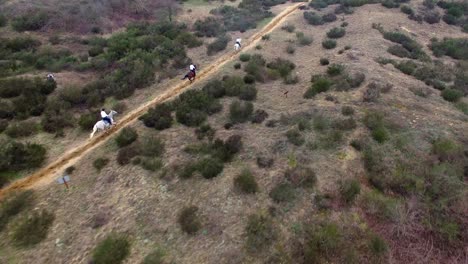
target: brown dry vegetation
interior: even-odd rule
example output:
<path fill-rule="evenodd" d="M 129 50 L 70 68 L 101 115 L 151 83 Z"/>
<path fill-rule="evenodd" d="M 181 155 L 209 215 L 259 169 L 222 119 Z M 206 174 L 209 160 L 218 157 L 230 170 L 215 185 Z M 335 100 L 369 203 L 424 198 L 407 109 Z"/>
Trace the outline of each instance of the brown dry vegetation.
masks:
<path fill-rule="evenodd" d="M 35 190 L 34 212 L 44 209 L 54 212 L 55 218 L 46 238 L 40 244 L 26 249 L 15 247 L 11 241 L 11 231 L 26 211 L 12 216 L 10 222 L 0 234 L 0 263 L 87 263 L 93 256 L 93 249 L 111 233 L 123 234 L 130 243 L 130 252 L 124 263 L 139 263 L 150 253 L 157 250 L 167 263 L 429 263 L 465 263 L 467 258 L 468 231 L 467 214 L 468 117 L 453 104 L 443 99 L 439 91 L 412 76 L 403 73 L 391 64 L 382 65 L 377 62 L 378 58 L 400 59 L 389 54 L 386 50 L 393 44 L 371 25 L 378 22 L 385 30 L 403 32 L 422 45 L 422 50 L 436 60 L 428 46 L 434 37 L 468 38 L 459 28 L 444 23 L 430 24 L 410 20 L 398 9 L 389 9 L 376 4 L 356 8 L 353 14 L 343 16 L 347 23 L 345 36 L 337 40 L 337 49 L 324 49 L 321 44 L 329 30 L 342 24 L 342 15 L 336 21 L 318 26 L 307 25 L 300 10 L 291 14 L 283 24 L 295 26 L 295 32 L 302 32 L 313 39 L 312 45 L 298 45 L 295 33 L 287 33 L 279 27 L 269 34 L 269 39 L 260 42 L 261 49 L 242 50 L 241 53 L 261 54 L 268 63 L 280 57 L 295 63 L 293 73 L 298 79 L 297 83 L 285 84 L 282 78 L 266 74 L 265 82 L 255 82 L 257 92 L 253 107 L 267 112 L 266 121 L 229 124 L 230 106 L 236 98 L 220 97 L 221 110 L 209 116 L 206 122 L 213 130 L 185 126 L 175 121 L 170 128 L 160 131 L 147 127 L 140 121 L 129 124 L 138 134 L 138 140 L 120 149 L 114 140 L 110 140 L 76 163 L 70 190 L 54 183 L 48 183 Z M 215 139 L 226 141 L 235 134 L 241 137 L 242 147 L 224 166 L 222 173 L 207 180 L 198 167 L 190 177 L 181 177 L 183 169 L 203 158 L 221 158 L 207 151 L 197 155 L 201 143 L 206 148 Z M 344 65 L 343 73 L 364 73 L 365 81 L 357 87 L 348 88 L 342 74 L 327 78 L 334 82 L 330 89 L 306 100 L 303 95 L 311 85 L 311 75 L 327 74 L 327 66 L 320 65 L 320 58 L 328 58 L 331 65 Z M 127 165 L 117 163 L 117 153 L 144 152 L 146 138 L 158 138 L 164 143 L 163 154 L 140 154 Z M 248 63 L 237 60 L 227 64 L 210 79 L 219 81 L 226 75 L 243 77 Z M 239 191 L 234 178 L 248 170 L 257 184 L 256 192 L 247 194 Z M 138 92 L 126 102 L 129 108 L 153 96 L 169 81 Z M 203 65 L 215 58 L 206 56 L 205 48 L 195 48 L 190 55 Z M 180 222 L 196 224 L 197 230 L 188 234 L 182 230 Z M 87 135 L 78 134 L 73 137 L 67 136 L 67 142 L 77 145 Z M 455 59 L 445 56 L 438 59 L 450 67 L 457 67 Z M 183 208 L 197 207 L 196 214 L 181 214 Z M 357 179 L 359 190 L 343 186 Z M 194 89 L 201 89 L 209 80 L 193 83 Z M 325 14 L 335 9 L 335 5 L 314 12 Z M 39 140 L 52 144 L 54 139 L 38 135 Z M 95 165 L 97 159 L 109 159 L 102 167 Z M 421 8 L 422 1 L 411 1 L 410 6 Z M 291 55 L 285 51 L 290 44 L 296 48 Z M 203 131 L 214 131 L 214 135 L 202 137 Z M 182 215 L 196 218 L 181 220 Z M 52 155 L 60 155 L 57 146 Z M 240 69 L 233 68 L 236 63 L 242 64 Z M 460 100 L 467 103 L 466 95 Z M 248 30 L 243 36 L 254 33 Z"/>

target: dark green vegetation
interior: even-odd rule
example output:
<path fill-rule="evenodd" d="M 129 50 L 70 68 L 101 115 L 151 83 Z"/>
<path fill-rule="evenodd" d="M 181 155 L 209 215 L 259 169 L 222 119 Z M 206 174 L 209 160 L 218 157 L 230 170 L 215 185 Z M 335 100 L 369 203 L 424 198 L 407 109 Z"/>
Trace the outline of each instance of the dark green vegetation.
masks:
<path fill-rule="evenodd" d="M 189 206 L 191 207 L 187 207 L 183 208 L 181 212 L 179 213 L 178 222 L 180 226 L 183 231 L 189 234 L 195 234 L 201 227 L 201 222 L 198 215 L 198 207 L 194 206 Z"/>
<path fill-rule="evenodd" d="M 241 173 L 234 178 L 234 185 L 237 189 L 246 194 L 255 193 L 258 191 L 258 185 L 251 171 L 247 169 L 243 169 Z"/>
<path fill-rule="evenodd" d="M 30 209 L 34 201 L 34 195 L 33 191 L 28 190 L 10 195 L 3 200 L 0 209 L 0 232 L 7 226 L 11 219 L 26 209 Z"/>
<path fill-rule="evenodd" d="M 126 235 L 121 234 L 111 233 L 94 248 L 92 256 L 93 263 L 100 264 L 117 264 L 122 263 L 125 259 L 130 253 L 130 244 L 129 240 Z"/>
<path fill-rule="evenodd" d="M 446 55 L 458 60 L 468 60 L 468 38 L 462 39 L 445 38 L 440 41 L 436 39 L 433 39 L 430 45 L 431 50 L 433 51 L 434 55 L 438 57 Z"/>
<path fill-rule="evenodd" d="M 35 245 L 39 243 L 47 237 L 47 233 L 55 218 L 54 214 L 47 211 L 48 210 L 44 210 L 40 212 L 35 211 L 31 215 L 23 217 L 16 225 L 13 230 L 12 238 L 13 242 L 16 246 L 23 247 L 29 247 Z"/>
<path fill-rule="evenodd" d="M 271 217 L 263 213 L 258 214 L 254 214 L 249 216 L 247 224 L 245 230 L 247 236 L 246 247 L 248 252 L 254 253 L 269 247 L 274 241 L 277 237 L 277 232 L 278 232 L 275 228 Z"/>

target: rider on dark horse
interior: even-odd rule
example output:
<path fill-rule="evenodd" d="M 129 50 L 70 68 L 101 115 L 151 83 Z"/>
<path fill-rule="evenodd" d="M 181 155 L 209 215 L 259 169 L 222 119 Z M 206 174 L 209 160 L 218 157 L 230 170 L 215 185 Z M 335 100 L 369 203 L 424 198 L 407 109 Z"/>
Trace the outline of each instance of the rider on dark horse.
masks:
<path fill-rule="evenodd" d="M 196 66 L 193 64 L 192 63 L 189 67 L 190 72 L 185 75 L 182 79 L 183 80 L 187 78 L 191 81 L 195 78 L 196 74 Z"/>

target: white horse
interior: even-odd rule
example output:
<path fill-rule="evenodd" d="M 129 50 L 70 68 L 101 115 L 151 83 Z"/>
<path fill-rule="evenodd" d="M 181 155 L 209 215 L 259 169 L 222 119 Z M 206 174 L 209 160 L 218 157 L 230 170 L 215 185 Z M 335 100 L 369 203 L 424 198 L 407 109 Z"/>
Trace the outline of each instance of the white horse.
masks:
<path fill-rule="evenodd" d="M 90 134 L 90 138 L 92 138 L 96 132 L 101 130 L 105 130 L 111 127 L 110 126 L 107 122 L 106 122 L 102 120 L 99 121 L 95 123 L 97 124 L 94 125 L 92 133 Z M 111 110 L 108 116 L 111 120 L 113 125 L 115 125 L 113 118 L 114 115 L 118 113 L 117 112 L 113 110 Z"/>

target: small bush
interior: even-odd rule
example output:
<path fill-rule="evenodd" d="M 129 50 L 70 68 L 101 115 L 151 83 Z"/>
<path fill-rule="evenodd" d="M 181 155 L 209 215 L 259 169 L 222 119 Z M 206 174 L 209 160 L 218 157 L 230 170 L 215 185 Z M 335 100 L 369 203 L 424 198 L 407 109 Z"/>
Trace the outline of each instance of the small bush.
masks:
<path fill-rule="evenodd" d="M 333 13 L 329 13 L 327 14 L 326 14 L 322 16 L 322 20 L 325 22 L 332 22 L 337 20 L 337 16 Z"/>
<path fill-rule="evenodd" d="M 430 24 L 435 24 L 440 22 L 440 16 L 438 12 L 428 12 L 423 16 L 424 21 Z"/>
<path fill-rule="evenodd" d="M 364 143 L 361 140 L 357 139 L 353 139 L 350 143 L 350 144 L 355 150 L 360 151 L 362 150 L 363 146 Z"/>
<path fill-rule="evenodd" d="M 286 52 L 289 54 L 294 54 L 295 52 L 295 48 L 292 44 L 288 44 L 286 48 Z"/>
<path fill-rule="evenodd" d="M 252 123 L 262 123 L 267 117 L 268 119 L 268 114 L 267 112 L 263 110 L 257 109 L 254 113 L 252 119 Z"/>
<path fill-rule="evenodd" d="M 213 158 L 207 158 L 200 160 L 196 165 L 197 170 L 204 178 L 209 179 L 213 178 L 219 175 L 223 170 L 224 166 L 221 160 Z"/>
<path fill-rule="evenodd" d="M 258 252 L 263 249 L 271 245 L 277 237 L 277 233 L 273 225 L 272 219 L 266 215 L 262 214 L 255 214 L 249 216 L 245 231 L 247 235 L 246 247 L 249 252 Z"/>
<path fill-rule="evenodd" d="M 296 129 L 292 129 L 288 131 L 287 131 L 286 135 L 288 139 L 289 142 L 297 146 L 300 146 L 304 144 L 305 142 L 304 136 L 301 133 L 301 132 Z"/>
<path fill-rule="evenodd" d="M 212 55 L 226 49 L 227 45 L 230 40 L 230 37 L 229 37 L 225 35 L 218 37 L 218 38 L 207 46 L 207 53 L 208 55 Z"/>
<path fill-rule="evenodd" d="M 328 79 L 325 77 L 320 77 L 319 79 L 315 81 L 312 85 L 306 92 L 304 95 L 304 98 L 308 99 L 313 98 L 316 94 L 328 91 L 330 88 L 332 84 L 332 82 Z"/>
<path fill-rule="evenodd" d="M 94 160 L 93 164 L 94 168 L 98 171 L 100 171 L 109 163 L 109 159 L 105 158 L 96 158 L 98 159 Z"/>
<path fill-rule="evenodd" d="M 143 156 L 150 157 L 159 157 L 163 155 L 165 148 L 164 142 L 159 138 L 155 136 L 147 136 L 142 139 L 141 153 Z"/>
<path fill-rule="evenodd" d="M 285 25 L 281 27 L 281 29 L 290 33 L 294 32 L 295 30 L 295 26 L 293 25 Z"/>
<path fill-rule="evenodd" d="M 39 167 L 45 161 L 46 157 L 46 149 L 41 145 L 37 144 L 33 144 L 27 143 L 25 144 L 11 140 L 7 142 L 0 142 L 0 171 L 20 171 L 24 169 L 29 169 Z"/>
<path fill-rule="evenodd" d="M 336 76 L 342 74 L 345 68 L 344 65 L 340 64 L 333 64 L 329 66 L 328 66 L 327 70 L 327 74 L 331 76 Z"/>
<path fill-rule="evenodd" d="M 380 237 L 376 235 L 373 235 L 369 242 L 369 247 L 372 253 L 376 256 L 380 256 L 386 253 L 388 249 L 387 243 Z"/>
<path fill-rule="evenodd" d="M 303 13 L 304 20 L 305 19 L 309 24 L 314 25 L 322 25 L 325 23 L 322 17 L 313 12 L 307 12 L 307 11 Z"/>
<path fill-rule="evenodd" d="M 236 70 L 241 68 L 241 64 L 239 63 L 235 63 L 233 67 L 235 68 L 233 69 L 237 69 Z"/>
<path fill-rule="evenodd" d="M 305 36 L 301 31 L 302 34 L 296 34 L 298 40 L 298 44 L 301 46 L 307 46 L 311 44 L 312 44 L 313 40 L 313 38 L 309 36 Z"/>
<path fill-rule="evenodd" d="M 349 116 L 353 115 L 355 111 L 354 110 L 351 106 L 343 106 L 342 109 L 342 111 L 341 111 L 343 115 L 348 116 Z"/>
<path fill-rule="evenodd" d="M 28 137 L 37 133 L 38 131 L 38 124 L 32 121 L 22 121 L 24 122 L 14 123 L 10 124 L 5 131 L 5 132 L 9 137 L 14 138 Z"/>
<path fill-rule="evenodd" d="M 320 64 L 324 66 L 327 65 L 329 65 L 329 60 L 326 58 L 321 58 L 320 60 Z"/>
<path fill-rule="evenodd" d="M 272 189 L 269 195 L 273 200 L 274 201 L 278 203 L 285 202 L 292 202 L 296 197 L 296 193 L 293 187 L 290 183 L 280 183 Z"/>
<path fill-rule="evenodd" d="M 105 239 L 98 243 L 94 250 L 92 255 L 93 263 L 100 264 L 117 264 L 122 263 L 125 259 L 130 253 L 130 243 L 125 235 L 112 233 L 107 235 Z"/>
<path fill-rule="evenodd" d="M 410 7 L 406 5 L 402 5 L 404 6 L 401 6 L 400 10 L 404 13 L 410 15 L 414 15 L 414 10 Z"/>
<path fill-rule="evenodd" d="M 33 191 L 29 190 L 17 193 L 14 193 L 6 197 L 3 201 L 0 207 L 0 232 L 7 225 L 10 219 L 17 215 L 21 212 L 31 207 L 34 201 L 35 197 Z"/>
<path fill-rule="evenodd" d="M 432 40 L 430 47 L 436 57 L 440 57 L 446 55 L 458 60 L 468 60 L 468 40 L 462 38 L 456 39 L 449 38 L 445 38 L 439 42 L 437 39 Z"/>
<path fill-rule="evenodd" d="M 93 128 L 93 127 L 96 122 L 97 117 L 96 113 L 88 112 L 87 113 L 83 113 L 80 117 L 78 121 L 78 123 L 81 129 L 87 131 Z"/>
<path fill-rule="evenodd" d="M 198 215 L 198 207 L 194 206 L 189 206 L 191 207 L 184 207 L 180 212 L 178 218 L 178 222 L 181 227 L 181 229 L 185 232 L 189 234 L 195 234 L 201 227 L 201 222 Z"/>
<path fill-rule="evenodd" d="M 166 264 L 165 255 L 166 255 L 164 251 L 158 248 L 154 250 L 147 255 L 146 256 L 143 260 L 141 264 Z"/>
<path fill-rule="evenodd" d="M 299 167 L 291 168 L 287 169 L 285 173 L 285 178 L 295 187 L 314 188 L 317 182 L 317 178 L 315 173 L 311 168 L 298 166 Z"/>
<path fill-rule="evenodd" d="M 1 16 L 0 14 L 0 27 L 2 27 L 6 26 L 7 22 L 8 22 L 6 17 L 2 14 Z"/>
<path fill-rule="evenodd" d="M 47 237 L 48 231 L 53 222 L 55 218 L 54 214 L 44 210 L 40 212 L 33 212 L 33 214 L 27 217 L 24 217 L 14 228 L 12 236 L 13 242 L 16 246 L 23 247 L 27 247 L 35 245 L 39 243 Z"/>
<path fill-rule="evenodd" d="M 297 84 L 299 81 L 299 76 L 297 74 L 293 73 L 288 75 L 287 75 L 284 80 L 284 84 L 290 85 Z"/>
<path fill-rule="evenodd" d="M 240 61 L 245 62 L 249 61 L 251 57 L 251 55 L 246 53 L 244 53 L 239 56 Z"/>
<path fill-rule="evenodd" d="M 453 141 L 449 139 L 443 138 L 439 138 L 433 142 L 432 150 L 432 154 L 433 153 L 438 156 L 440 160 L 445 161 L 450 160 L 454 160 L 460 154 L 461 148 Z"/>
<path fill-rule="evenodd" d="M 326 223 L 322 223 L 319 225 L 312 226 L 304 248 L 304 257 L 305 263 L 314 263 L 317 259 L 321 259 L 323 257 L 328 257 L 332 256 L 334 252 L 339 249 L 342 244 L 343 236 L 340 229 L 338 225 L 332 222 L 328 222 Z"/>
<path fill-rule="evenodd" d="M 253 104 L 250 102 L 245 102 L 236 100 L 231 103 L 230 108 L 229 117 L 232 123 L 242 123 L 247 121 L 250 119 L 253 112 Z"/>
<path fill-rule="evenodd" d="M 340 38 L 344 36 L 346 32 L 347 31 L 343 28 L 333 27 L 335 28 L 333 28 L 327 32 L 327 37 L 332 39 L 336 39 Z"/>
<path fill-rule="evenodd" d="M 323 48 L 328 49 L 333 49 L 337 46 L 337 42 L 336 41 L 331 39 L 326 39 L 328 40 L 324 40 L 322 43 Z"/>
<path fill-rule="evenodd" d="M 134 142 L 138 137 L 138 135 L 135 129 L 126 127 L 121 130 L 121 131 L 115 139 L 116 142 L 120 149 L 121 148 L 127 146 Z"/>
<path fill-rule="evenodd" d="M 246 84 L 253 84 L 255 81 L 255 76 L 248 74 L 246 75 L 245 75 L 243 79 Z"/>
<path fill-rule="evenodd" d="M 32 14 L 28 14 L 21 16 L 15 17 L 11 22 L 11 26 L 12 26 L 14 30 L 21 32 L 26 31 L 35 31 L 39 30 L 46 25 L 47 22 L 49 18 L 46 12 L 42 11 L 37 11 L 37 10 Z"/>
<path fill-rule="evenodd" d="M 132 159 L 139 154 L 140 151 L 137 146 L 131 145 L 130 145 L 120 149 L 117 156 L 117 160 L 118 164 L 123 165 L 129 164 Z"/>
<path fill-rule="evenodd" d="M 143 160 L 141 163 L 142 168 L 149 171 L 157 171 L 163 167 L 163 164 L 161 160 L 157 158 L 145 158 L 147 159 L 143 159 Z"/>
<path fill-rule="evenodd" d="M 442 91 L 441 96 L 447 101 L 452 102 L 456 102 L 460 100 L 463 96 L 463 92 L 453 89 L 449 88 Z"/>
<path fill-rule="evenodd" d="M 340 190 L 341 196 L 344 201 L 349 204 L 353 203 L 356 197 L 360 192 L 360 185 L 359 181 L 355 179 L 350 179 L 352 180 L 346 180 L 340 183 Z"/>
<path fill-rule="evenodd" d="M 258 185 L 251 171 L 247 169 L 244 169 L 241 173 L 234 178 L 234 185 L 236 188 L 244 193 L 250 194 L 251 193 L 256 193 L 258 190 Z"/>
<path fill-rule="evenodd" d="M 388 140 L 389 138 L 389 133 L 388 131 L 385 127 L 381 126 L 380 126 L 374 129 L 373 129 L 371 134 L 372 134 L 373 139 L 380 143 L 382 143 Z"/>
<path fill-rule="evenodd" d="M 434 9 L 435 5 L 435 1 L 433 0 L 424 0 L 422 4 L 429 9 Z"/>
<path fill-rule="evenodd" d="M 397 216 L 398 209 L 400 205 L 398 200 L 393 198 L 387 197 L 377 191 L 372 191 L 366 192 L 362 195 L 362 203 L 363 207 L 366 212 L 375 216 L 383 220 L 394 220 Z"/>
<path fill-rule="evenodd" d="M 208 138 L 209 141 L 212 141 L 214 137 L 215 133 L 215 130 L 208 124 L 204 124 L 195 130 L 195 134 L 196 134 L 198 140 L 201 140 L 205 138 L 205 137 Z"/>
<path fill-rule="evenodd" d="M 258 156 L 256 162 L 257 160 L 257 165 L 261 168 L 269 168 L 273 166 L 274 160 L 275 159 L 264 156 Z"/>
<path fill-rule="evenodd" d="M 181 170 L 179 172 L 179 176 L 182 178 L 187 179 L 192 177 L 193 175 L 197 170 L 196 164 L 191 162 L 186 164 L 185 164 Z"/>
<path fill-rule="evenodd" d="M 410 60 L 405 60 L 407 61 L 400 61 L 395 67 L 401 71 L 402 72 L 408 75 L 412 75 L 415 71 L 417 67 L 417 64 Z"/>
<path fill-rule="evenodd" d="M 261 39 L 264 41 L 266 41 L 270 40 L 271 37 L 270 34 L 265 34 L 267 35 L 263 35 Z"/>
<path fill-rule="evenodd" d="M 251 101 L 256 99 L 257 91 L 257 90 L 254 85 L 244 85 L 246 86 L 242 86 L 239 92 L 239 99 L 247 101 Z"/>

